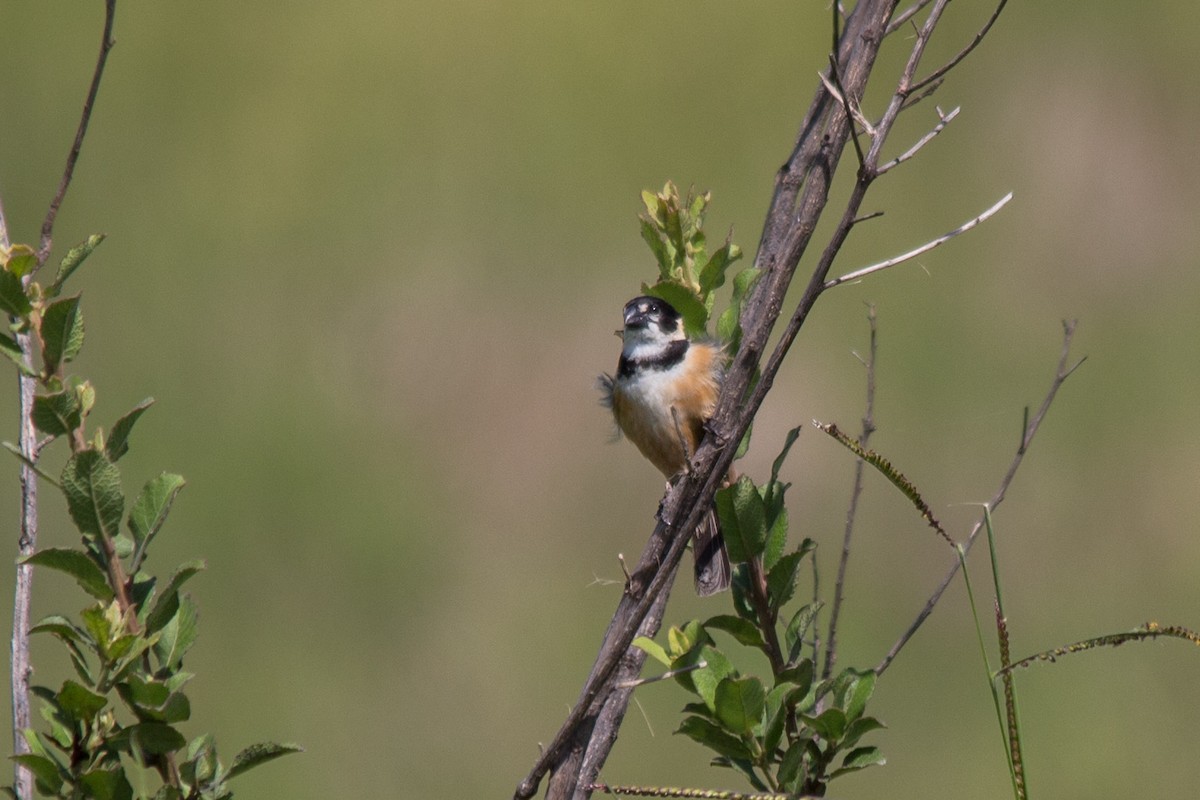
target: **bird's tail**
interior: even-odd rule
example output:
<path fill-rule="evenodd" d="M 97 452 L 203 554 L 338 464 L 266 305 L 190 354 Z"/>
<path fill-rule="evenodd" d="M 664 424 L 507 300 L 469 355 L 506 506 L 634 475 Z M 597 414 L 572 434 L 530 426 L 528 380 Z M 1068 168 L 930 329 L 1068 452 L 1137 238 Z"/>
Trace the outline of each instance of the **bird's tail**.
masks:
<path fill-rule="evenodd" d="M 731 567 L 723 538 L 719 528 L 715 507 L 710 507 L 695 530 L 693 542 L 695 586 L 698 596 L 706 597 L 728 589 L 731 583 Z"/>

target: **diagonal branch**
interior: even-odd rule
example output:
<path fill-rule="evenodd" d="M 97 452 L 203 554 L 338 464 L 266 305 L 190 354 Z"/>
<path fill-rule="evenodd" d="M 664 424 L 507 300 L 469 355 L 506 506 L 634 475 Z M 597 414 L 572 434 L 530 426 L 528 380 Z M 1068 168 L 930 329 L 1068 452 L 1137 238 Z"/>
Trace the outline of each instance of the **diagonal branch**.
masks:
<path fill-rule="evenodd" d="M 1082 358 L 1069 366 L 1070 348 L 1076 325 L 1075 321 L 1063 321 L 1064 332 L 1061 352 L 1055 376 L 1050 388 L 1035 416 L 1028 421 L 1022 432 L 1021 441 L 1014 457 L 998 488 L 986 507 L 989 513 L 993 512 L 1005 498 L 1006 493 L 1059 389 L 1067 379 L 1087 358 Z M 945 576 L 914 621 L 900 637 L 875 669 L 877 675 L 883 673 L 932 612 L 940 598 L 956 575 L 961 565 L 960 560 L 956 558 Z M 981 517 L 974 525 L 963 548 L 964 555 L 969 551 L 985 523 L 985 517 Z"/>

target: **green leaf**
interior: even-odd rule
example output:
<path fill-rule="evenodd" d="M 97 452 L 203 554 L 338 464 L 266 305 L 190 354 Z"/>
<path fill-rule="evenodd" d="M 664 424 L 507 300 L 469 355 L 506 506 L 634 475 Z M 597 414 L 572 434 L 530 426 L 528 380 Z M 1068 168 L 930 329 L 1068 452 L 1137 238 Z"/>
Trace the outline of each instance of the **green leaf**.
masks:
<path fill-rule="evenodd" d="M 62 483 L 70 514 L 76 525 L 85 534 L 112 539 L 118 534 L 124 508 L 124 497 L 121 489 L 119 471 L 104 454 L 94 450 L 82 450 L 72 455 L 62 472 Z"/>
<path fill-rule="evenodd" d="M 47 790 L 43 794 L 57 795 L 63 786 L 63 777 L 60 773 L 58 765 L 49 757 L 30 753 L 11 756 L 13 761 L 26 767 L 32 772 L 37 782 Z"/>
<path fill-rule="evenodd" d="M 263 742 L 252 745 L 239 752 L 235 757 L 229 771 L 228 777 L 232 778 L 262 764 L 288 754 L 303 752 L 303 748 L 296 744 L 286 743 Z"/>
<path fill-rule="evenodd" d="M 48 289 L 48 296 L 57 296 L 66 280 L 99 245 L 105 238 L 105 234 L 90 235 L 87 240 L 70 249 L 62 260 L 54 281 Z"/>
<path fill-rule="evenodd" d="M 762 272 L 755 268 L 749 267 L 742 270 L 735 276 L 733 284 L 733 291 L 730 304 L 720 316 L 717 323 L 717 336 L 723 341 L 728 342 L 731 352 L 735 352 L 740 344 L 741 333 L 740 326 L 740 317 L 742 306 L 751 289 Z"/>
<path fill-rule="evenodd" d="M 719 720 L 729 729 L 740 734 L 748 733 L 761 722 L 765 705 L 766 693 L 761 681 L 752 676 L 741 678 L 726 677 L 717 685 L 715 695 L 715 711 Z"/>
<path fill-rule="evenodd" d="M 85 335 L 82 311 L 80 307 L 80 296 L 77 295 L 52 302 L 46 307 L 40 327 L 45 367 L 48 374 L 57 373 L 60 365 L 72 361 L 78 354 L 83 344 Z"/>
<path fill-rule="evenodd" d="M 143 400 L 130 411 L 114 423 L 105 446 L 106 453 L 111 461 L 115 462 L 128 451 L 128 437 L 134 425 L 143 413 L 156 401 L 151 397 Z"/>
<path fill-rule="evenodd" d="M 817 716 L 801 715 L 802 720 L 819 735 L 827 741 L 833 743 L 840 739 L 845 732 L 847 723 L 845 715 L 839 708 L 829 708 Z"/>
<path fill-rule="evenodd" d="M 180 595 L 178 610 L 168 623 L 161 628 L 160 637 L 153 648 L 163 668 L 173 670 L 181 664 L 183 656 L 195 641 L 197 634 L 197 613 L 194 603 L 185 595 Z"/>
<path fill-rule="evenodd" d="M 796 789 L 794 785 L 801 775 L 801 769 L 803 762 L 803 758 L 808 740 L 800 739 L 791 744 L 781 761 L 777 774 L 778 782 L 781 786 L 790 789 Z"/>
<path fill-rule="evenodd" d="M 705 265 L 700 269 L 699 280 L 702 294 L 706 295 L 721 287 L 724 283 L 726 272 L 729 266 L 741 258 L 742 254 L 741 248 L 732 243 L 732 230 L 727 237 L 724 245 L 712 254 Z"/>
<path fill-rule="evenodd" d="M 127 779 L 123 768 L 118 766 L 111 768 L 96 768 L 84 774 L 80 780 L 81 785 L 86 788 L 85 796 L 90 799 L 97 800 L 133 800 L 133 790 Z"/>
<path fill-rule="evenodd" d="M 867 703 L 874 691 L 876 676 L 873 671 L 869 670 L 863 672 L 855 671 L 856 679 L 850 684 L 842 695 L 840 705 L 843 709 L 849 722 L 858 719 L 864 711 Z"/>
<path fill-rule="evenodd" d="M 788 525 L 789 518 L 787 509 L 781 506 L 769 514 L 771 521 L 767 539 L 764 545 L 763 560 L 763 568 L 769 572 L 779 561 L 782 556 L 787 544 Z"/>
<path fill-rule="evenodd" d="M 173 617 L 180 604 L 179 595 L 179 589 L 186 581 L 206 568 L 206 564 L 202 559 L 187 562 L 179 567 L 173 575 L 170 581 L 160 594 L 146 620 L 146 631 L 151 632 L 157 631 Z"/>
<path fill-rule="evenodd" d="M 792 617 L 785 630 L 785 647 L 788 653 L 788 660 L 793 661 L 798 657 L 803 644 L 803 638 L 823 604 L 819 600 L 800 608 Z"/>
<path fill-rule="evenodd" d="M 32 411 L 32 418 L 35 426 L 41 432 L 54 437 L 66 435 L 78 428 L 82 421 L 82 410 L 79 404 L 77 393 L 68 389 L 51 394 L 35 396 Z"/>
<path fill-rule="evenodd" d="M 860 770 L 872 766 L 885 764 L 886 760 L 877 747 L 869 746 L 855 749 L 846 754 L 841 767 L 830 774 L 830 780 L 841 775 Z"/>
<path fill-rule="evenodd" d="M 887 727 L 875 717 L 864 716 L 856 719 L 848 725 L 841 744 L 842 748 L 852 747 L 866 734 L 875 730 Z"/>
<path fill-rule="evenodd" d="M 800 552 L 794 552 L 781 557 L 777 563 L 770 571 L 767 576 L 767 582 L 768 596 L 771 608 L 776 611 L 783 607 L 791 598 L 794 594 L 804 553 Z"/>
<path fill-rule="evenodd" d="M 735 759 L 751 759 L 751 753 L 745 744 L 738 738 L 732 735 L 708 719 L 697 716 L 689 716 L 684 718 L 675 733 L 682 734 L 728 758 Z"/>
<path fill-rule="evenodd" d="M 131 563 L 131 572 L 140 568 L 150 543 L 164 524 L 176 497 L 186 483 L 182 476 L 169 473 L 162 473 L 145 484 L 131 508 L 128 520 L 128 526 L 133 536 L 136 547 L 134 557 Z"/>
<path fill-rule="evenodd" d="M 149 754 L 160 755 L 170 753 L 184 748 L 187 744 L 186 738 L 171 726 L 157 722 L 143 722 L 131 726 L 127 728 L 131 741 L 142 751 Z"/>
<path fill-rule="evenodd" d="M 736 485 L 719 490 L 716 495 L 716 504 L 721 529 L 725 539 L 730 559 L 735 563 L 746 562 L 762 553 L 766 538 L 765 508 L 758 490 L 748 476 L 742 475 Z"/>
<path fill-rule="evenodd" d="M 32 310 L 32 305 L 21 278 L 8 269 L 0 270 L 0 311 L 10 316 L 23 320 L 27 319 Z M 9 263 L 13 263 L 11 258 Z"/>
<path fill-rule="evenodd" d="M 705 668 L 686 673 L 695 689 L 708 708 L 715 710 L 716 690 L 721 681 L 727 677 L 735 674 L 735 670 L 725 655 L 718 650 L 710 646 L 705 646 L 701 651 L 696 661 L 704 660 L 707 664 Z"/>
<path fill-rule="evenodd" d="M 63 572 L 73 577 L 84 591 L 93 597 L 106 602 L 111 601 L 114 595 L 113 591 L 108 584 L 106 574 L 91 558 L 81 551 L 63 548 L 51 548 L 39 551 L 21 560 L 21 563 L 33 564 Z"/>
<path fill-rule="evenodd" d="M 796 689 L 790 702 L 797 698 L 803 698 L 811 691 L 815 670 L 814 662 L 810 659 L 806 658 L 801 660 L 795 665 L 784 670 L 778 676 L 779 681 L 785 681 L 795 685 Z"/>
<path fill-rule="evenodd" d="M 94 692 L 71 680 L 66 680 L 56 697 L 59 707 L 76 720 L 91 722 L 94 718 L 107 704 L 107 698 Z"/>
<path fill-rule="evenodd" d="M 663 647 L 652 639 L 644 636 L 638 636 L 632 643 L 633 646 L 638 648 L 661 663 L 666 666 L 671 666 L 672 660 Z"/>
<path fill-rule="evenodd" d="M 732 615 L 717 615 L 702 623 L 705 629 L 721 630 L 732 635 L 739 643 L 761 649 L 765 652 L 766 646 L 759 630 L 756 625 L 740 617 Z"/>
<path fill-rule="evenodd" d="M 659 266 L 660 275 L 667 275 L 673 260 L 673 255 L 661 236 L 657 227 L 651 219 L 643 216 L 639 217 L 641 236 L 650 248 Z"/>
<path fill-rule="evenodd" d="M 32 247 L 22 244 L 16 244 L 9 248 L 4 265 L 4 269 L 19 278 L 31 273 L 38 265 L 37 252 Z"/>

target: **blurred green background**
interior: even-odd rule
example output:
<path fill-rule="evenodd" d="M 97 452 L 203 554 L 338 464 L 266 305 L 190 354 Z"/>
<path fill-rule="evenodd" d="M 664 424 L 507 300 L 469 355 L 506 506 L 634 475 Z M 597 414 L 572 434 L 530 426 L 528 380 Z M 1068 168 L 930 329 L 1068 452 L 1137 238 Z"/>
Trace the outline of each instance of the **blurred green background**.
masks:
<path fill-rule="evenodd" d="M 57 254 L 97 230 L 110 236 L 80 275 L 89 339 L 77 369 L 96 383 L 103 426 L 150 393 L 159 402 L 140 424 L 124 467 L 127 494 L 164 468 L 190 481 L 149 563 L 158 570 L 204 555 L 210 570 L 191 584 L 202 613 L 188 732 L 214 731 L 226 757 L 258 739 L 295 740 L 308 749 L 235 783 L 241 798 L 508 797 L 573 702 L 619 594 L 617 552 L 635 557 L 649 530 L 662 481 L 627 443 L 610 444 L 611 424 L 596 402 L 594 375 L 615 365 L 620 306 L 654 270 L 637 230 L 638 191 L 670 180 L 714 191 L 713 238 L 732 226 L 751 258 L 773 182 L 824 65 L 829 32 L 826 2 L 403 2 L 121 2 L 111 60 L 76 179 L 56 229 Z M 961 537 L 999 481 L 1017 444 L 1023 406 L 1041 402 L 1059 352 L 1062 318 L 1080 319 L 1074 352 L 1089 359 L 1063 390 L 996 519 L 1016 655 L 1155 620 L 1200 627 L 1200 556 L 1195 517 L 1200 432 L 1197 237 L 1200 12 L 1191 1 L 1011 4 L 989 39 L 935 97 L 962 114 L 920 157 L 879 182 L 866 205 L 887 215 L 857 229 L 833 270 L 839 274 L 903 251 L 962 223 L 1011 190 L 1016 198 L 993 221 L 914 262 L 821 299 L 761 415 L 745 471 L 763 478 L 787 428 L 816 418 L 856 430 L 862 411 L 866 302 L 877 304 L 880 330 L 876 445 L 916 482 L 950 531 Z M 1195 719 L 1200 705 L 1200 652 L 1174 640 L 1068 659 L 1020 675 L 1029 783 L 1036 797 L 1193 796 L 1200 788 Z M 836 797 L 1004 798 L 1010 790 L 963 594 L 957 586 L 880 683 L 873 709 L 890 727 L 876 738 L 890 763 L 835 784 Z M 71 140 L 100 37 L 102 3 L 0 1 L 0 187 L 14 240 L 34 241 Z M 864 498 L 841 638 L 841 665 L 874 665 L 916 613 L 952 558 L 896 492 L 871 475 Z M 641 689 L 604 777 L 612 782 L 739 787 L 673 731 L 684 693 L 663 683 Z M 853 464 L 846 451 L 808 430 L 787 464 L 794 534 L 820 540 L 822 585 L 831 588 Z M 991 10 L 987 2 L 954 3 L 926 63 L 958 50 Z M 82 607 L 85 599 L 65 578 L 40 577 L 34 615 Z M 907 113 L 888 150 L 898 154 L 936 121 L 932 101 Z M 0 460 L 0 513 L 16 541 L 16 463 Z M 71 542 L 57 496 L 46 490 L 43 545 Z M 667 617 L 678 622 L 724 608 L 680 590 Z M 908 40 L 894 40 L 878 68 L 875 99 L 893 77 Z M 56 647 L 40 647 L 37 679 L 59 681 L 66 666 Z M 16 440 L 15 379 L 2 381 L 3 438 Z"/>

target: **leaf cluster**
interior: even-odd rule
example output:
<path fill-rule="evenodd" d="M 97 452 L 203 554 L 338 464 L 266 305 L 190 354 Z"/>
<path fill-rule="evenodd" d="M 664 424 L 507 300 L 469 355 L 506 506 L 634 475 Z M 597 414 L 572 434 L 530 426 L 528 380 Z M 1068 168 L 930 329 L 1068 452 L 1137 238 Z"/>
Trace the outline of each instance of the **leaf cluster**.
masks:
<path fill-rule="evenodd" d="M 87 423 L 97 395 L 89 381 L 63 372 L 79 353 L 86 338 L 79 294 L 62 297 L 63 285 L 104 238 L 95 235 L 66 254 L 53 281 L 44 287 L 33 280 L 38 261 L 33 249 L 20 244 L 1 253 L 0 306 L 10 317 L 10 330 L 0 335 L 0 349 L 37 385 L 31 420 L 43 438 L 32 455 L 7 445 L 62 492 L 81 541 L 80 546 L 42 549 L 24 559 L 24 563 L 65 573 L 94 601 L 74 619 L 55 613 L 36 623 L 29 632 L 49 634 L 62 644 L 76 675 L 56 690 L 40 685 L 31 690 L 41 701 L 45 729 L 22 731 L 29 750 L 13 758 L 33 773 L 38 792 L 47 797 L 133 800 L 135 784 L 145 784 L 129 770 L 154 770 L 162 784 L 151 796 L 157 800 L 216 800 L 233 796 L 226 781 L 251 767 L 298 749 L 295 745 L 263 744 L 243 750 L 227 768 L 220 761 L 210 734 L 188 740 L 177 727 L 191 718 L 191 704 L 184 690 L 193 675 L 184 669 L 184 659 L 197 637 L 197 608 L 181 587 L 206 566 L 201 560 L 184 563 L 164 583 L 144 569 L 150 546 L 161 531 L 185 479 L 165 472 L 147 481 L 130 505 L 126 502 L 118 461 L 128 452 L 130 433 L 154 400 L 148 398 L 114 422 L 107 432 L 98 427 L 89 434 Z M 36 462 L 42 449 L 60 439 L 67 442 L 71 452 L 58 478 L 43 473 Z M 36 367 L 21 348 L 21 339 L 36 341 L 41 357 Z"/>
<path fill-rule="evenodd" d="M 816 549 L 813 540 L 805 538 L 794 549 L 788 550 L 788 517 L 784 499 L 788 484 L 779 481 L 779 470 L 800 429 L 793 429 L 774 464 L 769 482 L 759 486 L 746 476 L 716 494 L 717 509 L 731 560 L 736 565 L 732 589 L 734 614 L 722 614 L 669 629 L 666 646 L 644 637 L 634 643 L 676 674 L 675 680 L 698 699 L 684 707 L 684 719 L 677 731 L 716 753 L 713 764 L 739 770 L 756 790 L 801 795 L 823 795 L 829 780 L 885 761 L 877 747 L 860 744 L 864 736 L 884 725 L 864 712 L 875 687 L 875 672 L 847 669 L 832 678 L 817 680 L 815 644 L 807 637 L 821 606 L 820 600 L 801 602 L 796 599 L 805 563 Z M 772 666 L 769 678 L 743 674 L 733 666 L 735 650 L 759 651 Z M 732 638 L 732 643 L 719 646 L 713 634 L 718 631 Z"/>
<path fill-rule="evenodd" d="M 668 181 L 660 192 L 643 191 L 642 198 L 645 209 L 639 216 L 641 234 L 655 256 L 659 272 L 656 283 L 641 286 L 644 293 L 667 301 L 682 314 L 686 333 L 692 337 L 706 336 L 708 322 L 714 309 L 715 291 L 725 284 L 729 268 L 743 256 L 742 251 L 732 240 L 732 229 L 721 246 L 709 255 L 707 251 L 707 237 L 703 226 L 712 193 L 697 194 L 693 189 L 682 197 L 673 182 Z M 731 303 L 718 318 L 716 336 L 736 351 L 740 335 L 739 320 L 742 304 L 759 273 L 756 268 L 744 268 L 734 277 Z"/>

